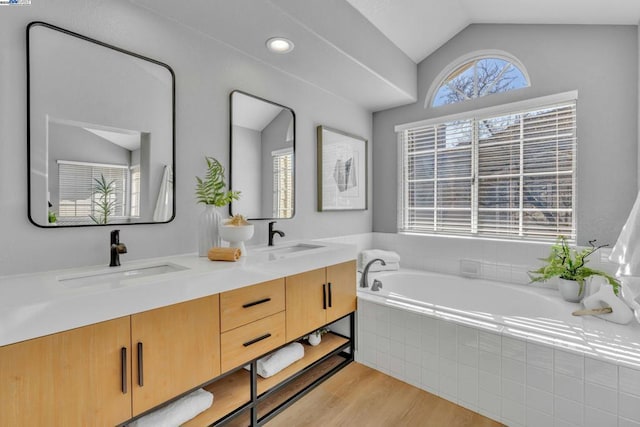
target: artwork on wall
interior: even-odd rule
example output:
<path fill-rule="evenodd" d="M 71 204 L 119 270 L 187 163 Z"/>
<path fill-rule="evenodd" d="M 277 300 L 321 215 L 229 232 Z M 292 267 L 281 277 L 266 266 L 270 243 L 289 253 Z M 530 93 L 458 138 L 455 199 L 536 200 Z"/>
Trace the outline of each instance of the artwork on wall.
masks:
<path fill-rule="evenodd" d="M 368 189 L 367 176 L 367 139 L 323 126 L 317 126 L 318 188 L 318 211 L 366 210 Z"/>

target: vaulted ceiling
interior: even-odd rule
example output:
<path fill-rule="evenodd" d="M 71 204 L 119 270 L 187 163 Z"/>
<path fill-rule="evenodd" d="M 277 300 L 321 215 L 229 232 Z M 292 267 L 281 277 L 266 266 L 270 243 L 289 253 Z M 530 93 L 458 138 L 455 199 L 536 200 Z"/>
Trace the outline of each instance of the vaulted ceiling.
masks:
<path fill-rule="evenodd" d="M 417 64 L 471 23 L 601 24 L 637 25 L 640 19 L 640 0 L 362 0 L 191 0 L 187 1 L 163 0 L 130 0 L 138 5 L 266 64 L 373 111 L 414 102 L 417 97 Z M 294 41 L 295 49 L 285 56 L 266 51 L 265 41 L 272 36 L 284 36 Z"/>

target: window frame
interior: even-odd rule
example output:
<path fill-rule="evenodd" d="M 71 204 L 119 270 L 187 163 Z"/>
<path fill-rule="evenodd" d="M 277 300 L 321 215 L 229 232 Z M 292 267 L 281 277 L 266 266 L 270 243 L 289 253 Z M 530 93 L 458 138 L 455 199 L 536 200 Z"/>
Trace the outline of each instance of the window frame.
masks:
<path fill-rule="evenodd" d="M 527 70 L 523 63 L 518 58 L 505 51 L 492 49 L 490 50 L 481 50 L 472 52 L 461 56 L 450 63 L 437 75 L 426 94 L 424 104 L 424 109 L 436 109 L 445 107 L 449 105 L 457 105 L 464 104 L 464 101 L 451 104 L 445 104 L 433 107 L 433 103 L 438 92 L 447 77 L 457 69 L 466 64 L 472 61 L 490 58 L 494 58 L 504 60 L 509 62 L 520 70 L 527 82 L 527 86 L 517 89 L 523 89 L 531 86 L 531 79 Z M 497 93 L 491 95 L 498 95 L 501 93 L 507 93 L 511 91 Z M 485 96 L 477 98 L 473 98 L 470 100 L 483 98 Z"/>
<path fill-rule="evenodd" d="M 397 138 L 397 186 L 398 190 L 397 197 L 397 233 L 440 236 L 450 236 L 489 239 L 518 240 L 533 242 L 547 242 L 554 239 L 546 239 L 538 237 L 512 235 L 478 234 L 471 223 L 471 232 L 457 233 L 449 231 L 408 231 L 404 229 L 404 221 L 406 214 L 405 197 L 403 132 L 407 130 L 460 120 L 476 119 L 480 117 L 514 114 L 522 111 L 548 107 L 565 103 L 575 102 L 577 109 L 578 95 L 578 90 L 566 92 L 473 110 L 394 126 Z M 572 221 L 571 228 L 574 236 L 567 236 L 570 242 L 577 241 L 578 232 L 577 225 L 577 205 L 576 201 L 577 191 L 577 111 L 574 122 L 576 126 L 574 147 L 572 155 L 573 168 L 572 173 Z M 477 185 L 472 185 L 472 207 L 478 204 Z M 477 146 L 473 144 L 473 150 L 477 151 Z M 473 162 L 478 158 L 474 155 Z M 477 173 L 474 179 L 478 180 Z M 477 169 L 475 164 L 472 168 Z"/>

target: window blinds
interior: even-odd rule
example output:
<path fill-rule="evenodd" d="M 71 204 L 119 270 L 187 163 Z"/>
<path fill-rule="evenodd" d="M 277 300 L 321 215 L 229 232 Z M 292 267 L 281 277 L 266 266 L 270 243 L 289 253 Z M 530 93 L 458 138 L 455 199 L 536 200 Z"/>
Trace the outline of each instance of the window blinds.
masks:
<path fill-rule="evenodd" d="M 273 218 L 289 218 L 293 216 L 293 149 L 284 149 L 272 152 L 273 168 Z"/>
<path fill-rule="evenodd" d="M 402 183 L 400 231 L 423 233 L 450 233 L 499 237 L 518 237 L 536 240 L 553 240 L 559 234 L 575 241 L 575 160 L 576 138 L 576 101 L 571 101 L 494 115 L 473 114 L 469 117 L 401 129 L 399 133 L 401 148 Z"/>

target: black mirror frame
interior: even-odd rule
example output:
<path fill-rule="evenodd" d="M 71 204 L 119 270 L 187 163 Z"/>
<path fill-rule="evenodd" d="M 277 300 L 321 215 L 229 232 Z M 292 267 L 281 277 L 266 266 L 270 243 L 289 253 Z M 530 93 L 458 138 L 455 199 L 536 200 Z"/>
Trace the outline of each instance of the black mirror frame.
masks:
<path fill-rule="evenodd" d="M 176 215 L 176 127 L 175 74 L 172 68 L 167 64 L 133 52 L 74 32 L 42 21 L 33 21 L 28 24 L 26 28 L 26 73 L 27 116 L 26 118 L 27 130 L 27 212 L 29 221 L 34 225 L 40 228 L 47 229 L 86 227 L 124 226 L 135 225 L 162 224 L 166 224 L 174 220 Z M 31 92 L 30 88 L 31 84 L 30 61 L 30 29 L 36 26 L 42 26 L 91 43 L 140 59 L 147 61 L 165 68 L 169 71 L 172 81 L 171 93 L 172 95 L 172 160 L 173 182 L 173 198 L 172 215 L 167 221 L 157 222 L 113 223 L 111 224 L 87 224 L 46 226 L 35 222 L 31 215 L 31 105 L 30 98 Z"/>

